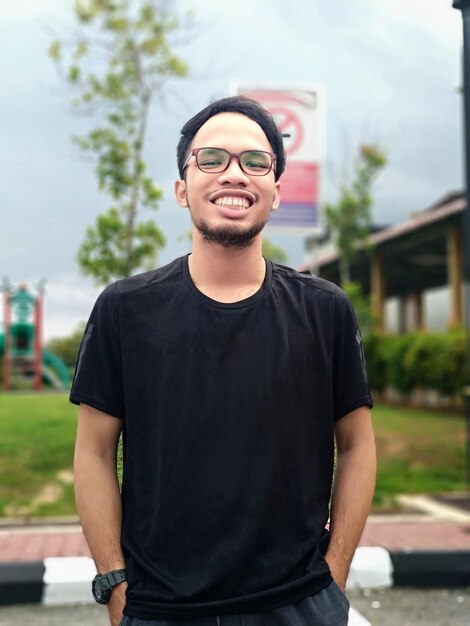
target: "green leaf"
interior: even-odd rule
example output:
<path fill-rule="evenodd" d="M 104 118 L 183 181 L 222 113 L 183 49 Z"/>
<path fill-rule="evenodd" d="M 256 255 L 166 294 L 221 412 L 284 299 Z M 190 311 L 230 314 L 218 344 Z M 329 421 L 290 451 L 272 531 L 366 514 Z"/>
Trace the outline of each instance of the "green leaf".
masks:
<path fill-rule="evenodd" d="M 143 41 L 140 46 L 143 52 L 149 55 L 153 55 L 157 52 L 161 45 L 161 37 L 153 37 Z"/>
<path fill-rule="evenodd" d="M 362 145 L 359 150 L 359 154 L 354 163 L 353 172 L 353 178 L 351 182 L 342 184 L 339 198 L 336 204 L 327 204 L 324 211 L 328 227 L 331 231 L 340 256 L 341 281 L 342 285 L 349 280 L 349 268 L 357 253 L 357 243 L 366 242 L 372 221 L 371 213 L 372 197 L 370 190 L 373 182 L 380 170 L 386 163 L 385 153 L 376 146 L 370 145 Z"/>
<path fill-rule="evenodd" d="M 74 8 L 76 16 L 80 23 L 85 24 L 89 23 L 96 17 L 97 13 L 96 3 L 92 0 L 75 0 Z"/>
<path fill-rule="evenodd" d="M 266 237 L 263 237 L 262 246 L 262 252 L 263 256 L 281 264 L 287 263 L 288 259 L 287 252 L 281 247 L 276 245 L 270 240 Z"/>
<path fill-rule="evenodd" d="M 105 23 L 105 28 L 109 30 L 113 31 L 117 33 L 122 33 L 126 31 L 129 27 L 129 21 L 125 17 L 121 16 L 110 16 Z"/>
<path fill-rule="evenodd" d="M 79 41 L 77 45 L 73 54 L 73 59 L 77 61 L 84 57 L 88 54 L 88 48 L 87 44 L 83 41 Z"/>
<path fill-rule="evenodd" d="M 69 68 L 69 72 L 68 76 L 69 82 L 74 83 L 78 83 L 80 79 L 81 74 L 80 69 L 77 65 L 73 65 Z"/>
<path fill-rule="evenodd" d="M 62 46 L 60 41 L 56 40 L 50 44 L 50 45 L 48 49 L 48 55 L 51 59 L 55 61 L 59 61 L 61 60 L 62 52 Z"/>
<path fill-rule="evenodd" d="M 187 75 L 189 71 L 189 67 L 187 63 L 175 55 L 170 57 L 167 65 L 169 73 L 173 75 L 180 77 Z"/>

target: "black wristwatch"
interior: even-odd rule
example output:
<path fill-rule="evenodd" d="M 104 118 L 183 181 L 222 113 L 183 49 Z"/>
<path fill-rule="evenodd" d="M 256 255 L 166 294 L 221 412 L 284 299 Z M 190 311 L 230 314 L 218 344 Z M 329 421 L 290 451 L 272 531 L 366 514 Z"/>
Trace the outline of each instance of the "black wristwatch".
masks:
<path fill-rule="evenodd" d="M 92 582 L 92 593 L 96 602 L 100 604 L 107 604 L 110 600 L 112 589 L 117 585 L 126 580 L 127 580 L 126 569 L 117 569 L 104 574 L 97 574 Z"/>

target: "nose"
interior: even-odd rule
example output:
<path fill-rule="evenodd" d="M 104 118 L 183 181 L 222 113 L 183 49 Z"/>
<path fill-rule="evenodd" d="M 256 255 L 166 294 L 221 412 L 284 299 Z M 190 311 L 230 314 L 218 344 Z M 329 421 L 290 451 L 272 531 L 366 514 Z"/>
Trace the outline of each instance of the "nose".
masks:
<path fill-rule="evenodd" d="M 250 179 L 241 168 L 238 156 L 232 155 L 227 169 L 219 174 L 219 182 L 240 183 L 247 185 Z"/>

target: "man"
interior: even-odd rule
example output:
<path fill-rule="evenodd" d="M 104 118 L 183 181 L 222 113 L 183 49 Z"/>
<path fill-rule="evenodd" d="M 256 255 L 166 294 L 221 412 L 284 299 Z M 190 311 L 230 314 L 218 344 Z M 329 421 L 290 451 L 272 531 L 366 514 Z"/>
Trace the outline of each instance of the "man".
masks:
<path fill-rule="evenodd" d="M 237 97 L 214 102 L 184 125 L 177 153 L 180 178 L 174 186 L 178 204 L 189 209 L 193 225 L 193 252 L 159 269 L 113 283 L 98 298 L 84 335 L 70 399 L 80 405 L 75 458 L 76 497 L 81 522 L 100 576 L 93 582 L 96 600 L 107 603 L 112 626 L 210 626 L 309 625 L 340 626 L 347 623 L 348 602 L 343 592 L 351 560 L 366 519 L 374 487 L 375 449 L 370 416 L 372 401 L 368 389 L 357 322 L 348 299 L 337 286 L 262 258 L 261 231 L 280 201 L 280 177 L 286 164 L 281 136 L 271 116 L 255 101 Z M 122 429 L 124 458 L 122 501 L 116 476 L 116 446 Z M 337 450 L 335 480 L 330 504 L 335 438 Z M 324 530 L 330 513 L 330 531 Z"/>

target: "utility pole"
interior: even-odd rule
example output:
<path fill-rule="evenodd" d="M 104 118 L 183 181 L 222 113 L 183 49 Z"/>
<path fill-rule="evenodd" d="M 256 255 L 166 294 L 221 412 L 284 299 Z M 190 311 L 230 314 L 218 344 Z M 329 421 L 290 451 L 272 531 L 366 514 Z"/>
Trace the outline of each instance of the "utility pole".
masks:
<path fill-rule="evenodd" d="M 464 286 L 465 320 L 467 344 L 467 371 L 470 371 L 470 0 L 453 0 L 453 7 L 461 11 L 463 20 L 463 37 L 464 41 L 463 64 L 464 114 L 464 130 L 466 161 L 465 171 L 466 175 L 466 207 L 463 213 L 463 239 L 464 261 Z M 467 431 L 466 462 L 467 492 L 470 490 L 470 386 L 466 386 L 465 393 L 466 427 Z"/>

